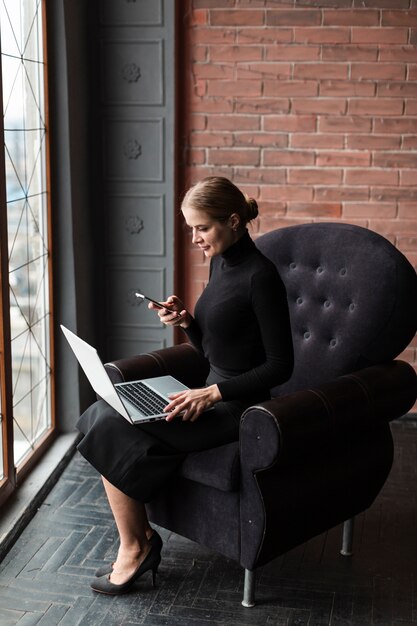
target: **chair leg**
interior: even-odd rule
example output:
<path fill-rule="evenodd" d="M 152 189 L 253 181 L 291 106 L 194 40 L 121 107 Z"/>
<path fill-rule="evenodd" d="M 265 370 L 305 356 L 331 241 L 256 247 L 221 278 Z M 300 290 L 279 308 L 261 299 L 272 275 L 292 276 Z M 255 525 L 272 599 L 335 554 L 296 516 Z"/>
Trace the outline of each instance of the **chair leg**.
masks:
<path fill-rule="evenodd" d="M 342 548 L 340 552 L 342 556 L 351 556 L 352 554 L 353 535 L 354 529 L 354 518 L 349 518 L 351 519 L 346 520 L 343 525 L 343 529 Z"/>
<path fill-rule="evenodd" d="M 251 570 L 245 569 L 244 586 L 244 592 L 243 596 L 242 605 L 247 608 L 251 608 L 255 606 L 255 570 Z"/>

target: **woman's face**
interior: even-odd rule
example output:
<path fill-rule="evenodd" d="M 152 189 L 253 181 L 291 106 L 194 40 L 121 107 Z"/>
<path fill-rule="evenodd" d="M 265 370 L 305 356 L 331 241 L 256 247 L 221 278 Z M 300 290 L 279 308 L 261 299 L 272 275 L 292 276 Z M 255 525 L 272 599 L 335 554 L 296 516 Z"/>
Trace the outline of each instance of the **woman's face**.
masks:
<path fill-rule="evenodd" d="M 182 210 L 186 224 L 192 231 L 192 242 L 201 249 L 208 258 L 221 254 L 231 245 L 236 242 L 238 237 L 234 227 L 236 221 L 233 214 L 226 222 L 222 222 L 212 219 L 206 212 L 188 207 L 183 207 Z"/>

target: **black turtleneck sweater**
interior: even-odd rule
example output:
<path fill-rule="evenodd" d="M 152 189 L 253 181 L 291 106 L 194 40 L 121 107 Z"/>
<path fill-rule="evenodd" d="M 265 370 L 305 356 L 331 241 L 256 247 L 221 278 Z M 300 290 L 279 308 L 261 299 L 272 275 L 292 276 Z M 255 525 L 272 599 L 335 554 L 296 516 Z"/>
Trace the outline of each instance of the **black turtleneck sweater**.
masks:
<path fill-rule="evenodd" d="M 190 340 L 207 358 L 213 371 L 219 375 L 218 387 L 224 401 L 248 397 L 264 397 L 270 389 L 286 381 L 290 376 L 293 365 L 293 349 L 285 288 L 274 264 L 263 255 L 246 232 L 240 239 L 223 253 L 211 259 L 209 283 L 196 304 L 195 317 L 186 332 Z"/>

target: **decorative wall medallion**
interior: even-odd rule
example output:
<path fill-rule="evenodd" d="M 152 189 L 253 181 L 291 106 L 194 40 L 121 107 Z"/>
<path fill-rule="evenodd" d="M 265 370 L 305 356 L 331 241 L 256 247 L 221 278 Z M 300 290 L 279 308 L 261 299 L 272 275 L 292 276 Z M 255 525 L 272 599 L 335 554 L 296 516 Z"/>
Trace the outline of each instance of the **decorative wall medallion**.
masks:
<path fill-rule="evenodd" d="M 122 77 L 126 82 L 130 83 L 134 83 L 138 81 L 141 76 L 141 72 L 139 66 L 132 62 L 124 65 L 122 69 Z"/>
<path fill-rule="evenodd" d="M 127 141 L 124 147 L 124 153 L 126 157 L 130 160 L 136 160 L 142 153 L 142 148 L 138 141 L 134 139 L 132 139 Z"/>
<path fill-rule="evenodd" d="M 132 307 L 137 307 L 143 304 L 144 300 L 140 298 L 139 298 L 135 295 L 138 291 L 140 294 L 140 290 L 141 289 L 138 288 L 134 289 L 130 289 L 127 293 L 127 304 Z"/>
<path fill-rule="evenodd" d="M 130 215 L 126 217 L 125 222 L 125 228 L 129 234 L 134 235 L 134 234 L 138 234 L 142 231 L 144 227 L 143 220 L 141 219 L 137 216 L 133 215 Z"/>

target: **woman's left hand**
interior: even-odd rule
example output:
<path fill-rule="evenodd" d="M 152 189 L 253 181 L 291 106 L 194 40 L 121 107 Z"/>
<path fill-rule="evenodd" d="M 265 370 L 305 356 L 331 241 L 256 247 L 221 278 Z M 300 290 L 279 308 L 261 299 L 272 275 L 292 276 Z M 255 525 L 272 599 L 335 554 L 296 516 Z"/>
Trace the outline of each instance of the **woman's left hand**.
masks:
<path fill-rule="evenodd" d="M 221 395 L 217 385 L 212 385 L 207 387 L 198 389 L 192 389 L 176 393 L 170 395 L 171 402 L 163 410 L 170 413 L 165 417 L 166 421 L 172 421 L 178 414 L 182 413 L 182 420 L 194 422 L 204 411 L 210 408 L 217 402 L 221 400 Z"/>

